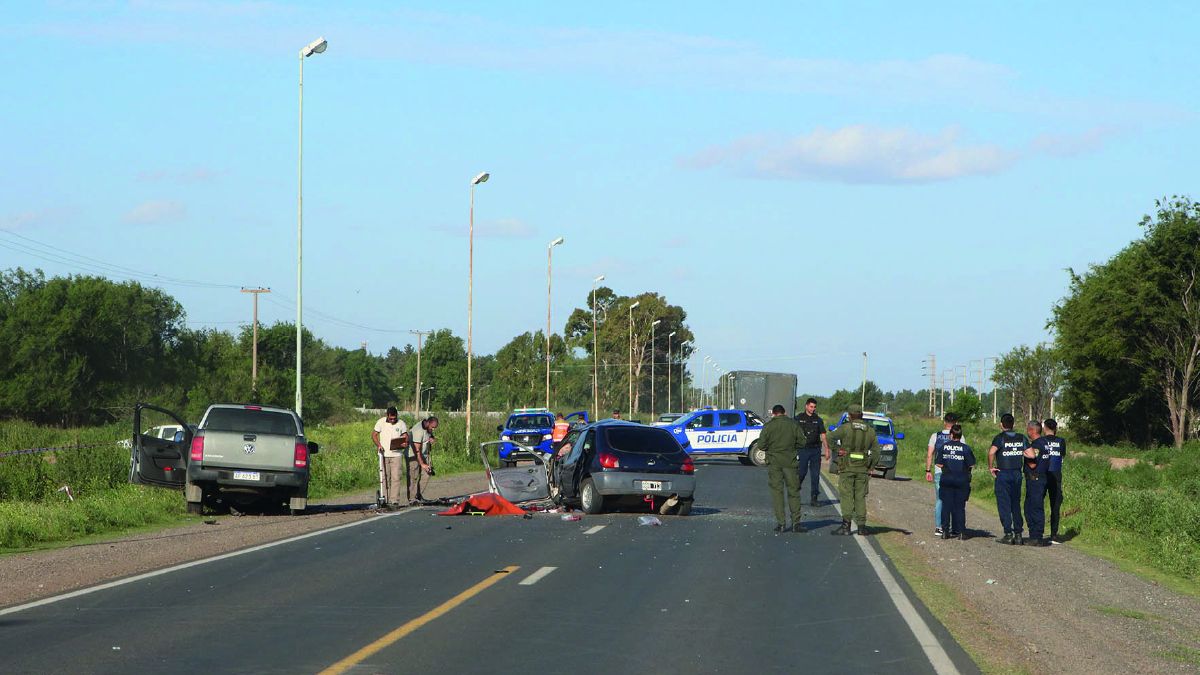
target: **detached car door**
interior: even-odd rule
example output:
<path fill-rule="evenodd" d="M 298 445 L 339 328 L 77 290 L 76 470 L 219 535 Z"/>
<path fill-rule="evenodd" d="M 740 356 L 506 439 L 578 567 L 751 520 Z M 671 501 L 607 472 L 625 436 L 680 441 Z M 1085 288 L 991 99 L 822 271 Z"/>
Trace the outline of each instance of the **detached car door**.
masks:
<path fill-rule="evenodd" d="M 193 435 L 192 428 L 173 412 L 150 404 L 139 403 L 134 408 L 133 442 L 131 461 L 130 480 L 134 483 L 142 483 L 166 487 L 181 488 L 185 485 L 188 456 Z M 181 429 L 168 438 L 159 438 L 142 431 L 143 412 L 148 410 L 164 415 L 176 421 Z"/>

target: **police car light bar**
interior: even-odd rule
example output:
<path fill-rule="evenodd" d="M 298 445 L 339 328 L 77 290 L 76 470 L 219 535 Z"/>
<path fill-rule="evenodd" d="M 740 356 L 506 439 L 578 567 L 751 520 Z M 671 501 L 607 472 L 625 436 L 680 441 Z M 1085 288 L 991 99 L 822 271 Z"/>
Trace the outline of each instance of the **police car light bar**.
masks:
<path fill-rule="evenodd" d="M 549 413 L 550 410 L 546 408 L 523 408 L 519 409 L 516 409 L 512 412 L 515 414 L 524 413 Z"/>

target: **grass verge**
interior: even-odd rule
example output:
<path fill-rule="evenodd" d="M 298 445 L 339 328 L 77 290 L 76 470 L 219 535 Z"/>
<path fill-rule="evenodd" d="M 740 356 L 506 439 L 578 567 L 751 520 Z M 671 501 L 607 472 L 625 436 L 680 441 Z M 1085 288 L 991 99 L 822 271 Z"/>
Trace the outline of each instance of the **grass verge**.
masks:
<path fill-rule="evenodd" d="M 1007 653 L 1012 650 L 994 650 L 988 648 L 1004 642 L 1004 636 L 988 633 L 989 622 L 983 612 L 971 605 L 966 597 L 937 578 L 934 568 L 928 565 L 913 551 L 890 535 L 882 535 L 875 538 L 894 565 L 925 606 L 947 629 L 984 673 L 1000 675 L 1026 675 L 1031 672 L 1022 665 L 996 656 L 994 652 Z"/>

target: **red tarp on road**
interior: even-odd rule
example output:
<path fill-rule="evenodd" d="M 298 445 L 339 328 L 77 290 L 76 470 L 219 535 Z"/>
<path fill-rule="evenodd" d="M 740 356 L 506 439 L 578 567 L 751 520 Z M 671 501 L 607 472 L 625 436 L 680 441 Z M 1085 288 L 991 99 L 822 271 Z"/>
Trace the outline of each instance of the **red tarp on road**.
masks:
<path fill-rule="evenodd" d="M 499 495 L 491 493 L 481 493 L 470 496 L 462 502 L 448 509 L 437 514 L 442 516 L 461 515 L 472 513 L 481 513 L 488 516 L 507 515 L 524 515 L 525 511 Z"/>

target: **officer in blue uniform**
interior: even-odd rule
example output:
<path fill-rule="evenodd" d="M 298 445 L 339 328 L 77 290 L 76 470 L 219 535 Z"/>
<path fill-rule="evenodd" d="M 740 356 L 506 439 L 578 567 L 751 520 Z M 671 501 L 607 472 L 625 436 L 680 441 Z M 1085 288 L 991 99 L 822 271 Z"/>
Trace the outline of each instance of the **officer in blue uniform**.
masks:
<path fill-rule="evenodd" d="M 971 447 L 962 441 L 962 426 L 954 423 L 950 429 L 949 440 L 940 443 L 934 458 L 935 465 L 940 469 L 941 477 L 938 490 L 943 509 L 940 525 L 943 540 L 956 536 L 961 540 L 966 540 L 965 518 L 965 507 L 971 488 L 971 470 L 977 463 Z"/>
<path fill-rule="evenodd" d="M 1052 418 L 1047 418 L 1043 424 L 1045 434 L 1036 440 L 1034 445 L 1039 449 L 1039 456 L 1044 457 L 1045 467 L 1045 490 L 1050 502 L 1050 540 L 1054 542 L 1060 542 L 1059 535 L 1060 515 L 1063 498 L 1062 485 L 1062 471 L 1063 459 L 1066 453 L 1066 440 L 1057 436 L 1057 422 Z"/>
<path fill-rule="evenodd" d="M 1014 418 L 1012 414 L 1006 413 L 1001 416 L 1002 432 L 994 438 L 988 452 L 988 468 L 994 478 L 994 488 L 999 516 L 1004 533 L 1003 537 L 997 539 L 997 543 L 1018 545 L 1022 545 L 1024 525 L 1021 512 L 1022 470 L 1025 449 L 1029 446 L 1025 436 L 1013 430 Z"/>
<path fill-rule="evenodd" d="M 1025 450 L 1025 467 L 1024 471 L 1025 483 L 1024 514 L 1030 538 L 1023 543 L 1029 546 L 1044 546 L 1049 544 L 1042 539 L 1045 527 L 1045 511 L 1046 463 L 1038 446 L 1041 437 L 1042 423 L 1035 420 L 1027 423 L 1027 431 L 1031 446 Z"/>

